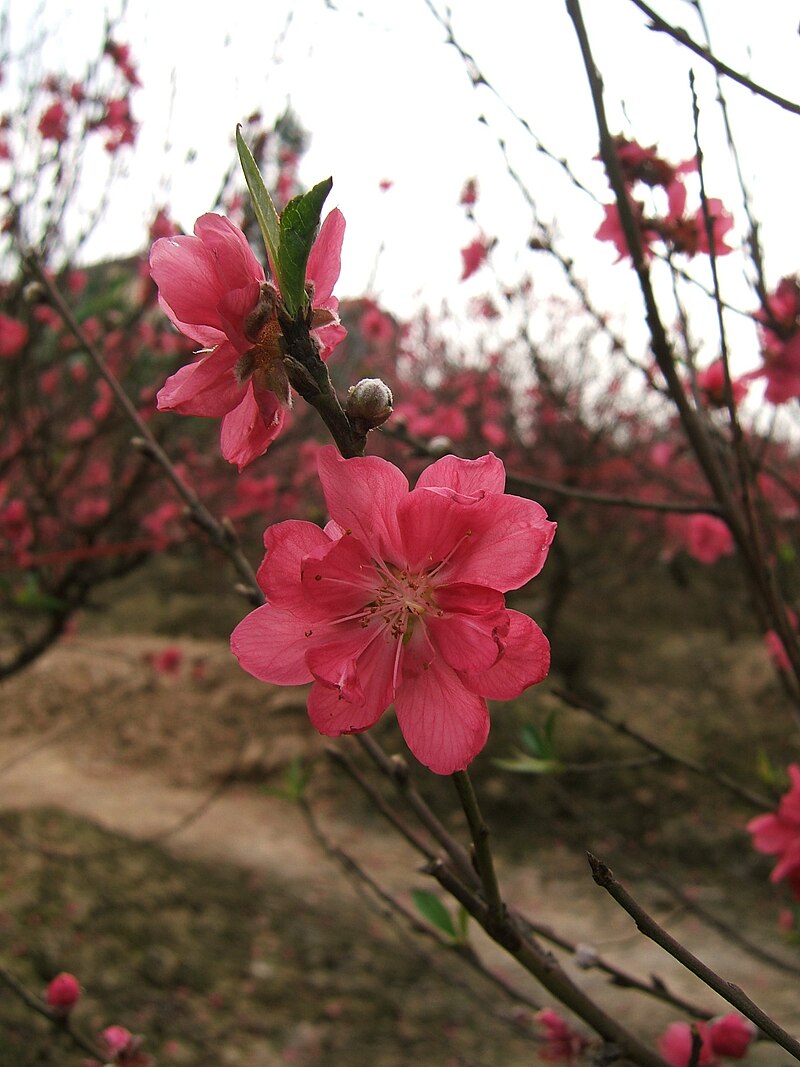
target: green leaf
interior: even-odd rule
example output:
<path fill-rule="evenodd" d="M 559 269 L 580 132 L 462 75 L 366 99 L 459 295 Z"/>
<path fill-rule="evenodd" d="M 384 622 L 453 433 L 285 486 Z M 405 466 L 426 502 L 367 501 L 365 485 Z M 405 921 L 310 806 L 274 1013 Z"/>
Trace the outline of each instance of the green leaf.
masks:
<path fill-rule="evenodd" d="M 280 258 L 281 226 L 279 217 L 254 158 L 241 133 L 241 126 L 237 124 L 236 135 L 236 143 L 240 161 L 251 198 L 253 207 L 265 244 L 269 260 L 275 275 L 275 281 L 283 294 L 284 283 L 280 275 Z"/>
<path fill-rule="evenodd" d="M 301 757 L 293 757 L 287 766 L 282 786 L 266 786 L 261 789 L 267 795 L 294 802 L 301 801 L 311 778 L 311 768 L 304 766 Z"/>
<path fill-rule="evenodd" d="M 546 719 L 542 730 L 531 724 L 525 724 L 521 729 L 521 738 L 523 746 L 531 755 L 545 761 L 555 761 L 555 736 L 556 711 L 552 711 Z"/>
<path fill-rule="evenodd" d="M 796 553 L 792 544 L 784 543 L 778 547 L 778 555 L 781 562 L 787 564 L 793 564 L 796 560 Z"/>
<path fill-rule="evenodd" d="M 42 591 L 37 576 L 29 572 L 25 577 L 23 586 L 13 592 L 13 601 L 17 607 L 54 612 L 59 612 L 65 608 L 65 602 L 48 593 Z"/>
<path fill-rule="evenodd" d="M 563 769 L 561 762 L 553 758 L 541 758 L 527 755 L 521 752 L 512 758 L 499 758 L 492 760 L 493 764 L 501 769 L 514 773 L 527 774 L 553 774 L 560 773 Z"/>
<path fill-rule="evenodd" d="M 768 755 L 762 748 L 758 748 L 756 755 L 756 767 L 758 776 L 765 785 L 771 788 L 775 788 L 777 784 L 777 775 Z"/>
<path fill-rule="evenodd" d="M 290 200 L 280 216 L 280 242 L 278 255 L 280 274 L 279 286 L 283 302 L 290 316 L 294 317 L 307 301 L 305 289 L 305 276 L 310 251 L 318 232 L 322 208 L 332 186 L 332 179 L 328 178 L 305 193 Z"/>
<path fill-rule="evenodd" d="M 420 914 L 433 926 L 455 941 L 458 940 L 458 935 L 449 911 L 437 896 L 429 891 L 421 890 L 413 890 L 412 895 L 413 902 Z"/>

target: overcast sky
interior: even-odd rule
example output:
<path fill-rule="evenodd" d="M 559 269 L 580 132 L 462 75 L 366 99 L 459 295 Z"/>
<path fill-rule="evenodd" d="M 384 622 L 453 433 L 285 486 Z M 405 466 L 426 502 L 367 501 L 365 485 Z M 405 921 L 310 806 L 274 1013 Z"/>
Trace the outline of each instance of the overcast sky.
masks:
<path fill-rule="evenodd" d="M 597 139 L 584 71 L 563 0 L 451 0 L 455 35 L 502 97 L 502 103 L 485 87 L 473 89 L 466 69 L 425 0 L 328 0 L 230 0 L 205 10 L 178 0 L 131 0 L 117 36 L 130 42 L 145 86 L 134 96 L 134 110 L 144 125 L 129 176 L 92 248 L 98 254 L 141 246 L 143 219 L 166 198 L 185 229 L 207 208 L 232 157 L 234 125 L 257 107 L 270 119 L 291 104 L 313 137 L 301 174 L 308 185 L 332 173 L 335 187 L 328 205 L 341 207 L 348 221 L 340 295 L 359 295 L 369 283 L 382 244 L 374 289 L 397 311 L 480 290 L 491 280 L 480 275 L 459 287 L 460 249 L 478 233 L 457 204 L 464 179 L 477 176 L 481 190 L 476 219 L 485 232 L 500 239 L 491 259 L 501 281 L 514 282 L 534 261 L 526 247 L 531 215 L 507 173 L 497 142 L 501 137 L 545 219 L 556 223 L 583 276 L 611 303 L 636 300 L 626 266 L 612 266 L 615 252 L 591 238 L 603 215 L 595 202 L 574 190 L 508 112 L 511 107 L 555 155 L 566 157 L 581 180 L 601 198 L 609 199 L 601 166 L 594 161 Z M 647 31 L 645 18 L 629 0 L 585 0 L 585 14 L 605 86 L 612 125 L 677 161 L 693 154 L 689 65 L 697 72 L 709 194 L 722 196 L 739 220 L 737 189 L 714 103 L 715 89 L 709 68 L 663 35 Z M 796 157 L 800 120 L 730 83 L 725 83 L 746 175 L 763 221 L 770 280 L 797 269 Z M 800 97 L 796 6 L 783 0 L 745 4 L 705 0 L 714 48 L 726 61 L 790 97 Z M 42 21 L 51 31 L 50 64 L 79 71 L 100 38 L 107 5 L 94 1 L 44 0 Z M 661 14 L 701 37 L 694 10 L 688 0 L 652 0 Z M 29 34 L 31 0 L 5 0 L 16 41 Z M 732 298 L 747 301 L 740 261 L 722 264 Z M 383 178 L 394 182 L 386 194 L 378 186 Z"/>

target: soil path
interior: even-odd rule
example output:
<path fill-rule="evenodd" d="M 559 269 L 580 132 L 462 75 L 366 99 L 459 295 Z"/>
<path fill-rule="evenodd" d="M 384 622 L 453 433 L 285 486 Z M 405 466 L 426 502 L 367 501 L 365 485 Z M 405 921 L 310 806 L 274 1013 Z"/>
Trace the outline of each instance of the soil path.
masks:
<path fill-rule="evenodd" d="M 182 643 L 182 670 L 195 679 L 195 689 L 178 688 L 146 665 L 159 646 L 153 639 L 80 641 L 54 650 L 23 677 L 5 685 L 5 734 L 0 736 L 0 810 L 54 807 L 131 838 L 159 840 L 170 853 L 270 873 L 294 883 L 299 898 L 309 905 L 337 894 L 349 908 L 360 907 L 346 878 L 319 849 L 296 806 L 245 784 L 236 784 L 214 794 L 214 777 L 224 769 L 215 735 L 206 738 L 205 772 L 218 760 L 213 774 L 201 773 L 196 740 L 198 710 L 237 704 L 241 711 L 254 698 L 263 716 L 263 687 L 255 689 L 231 669 L 224 646 L 209 642 Z M 501 879 L 508 898 L 538 922 L 549 924 L 576 942 L 593 947 L 628 970 L 646 977 L 656 973 L 672 988 L 721 1012 L 727 1007 L 635 930 L 630 920 L 591 881 L 583 859 L 554 847 L 532 864 L 501 868 Z M 691 915 L 665 912 L 665 903 L 649 899 L 670 930 L 722 974 L 732 978 L 791 1030 L 800 1028 L 796 981 L 759 963 L 703 927 Z M 419 859 L 396 837 L 347 814 L 328 792 L 319 802 L 320 819 L 333 842 L 355 857 L 383 886 L 406 901 L 411 888 L 430 885 L 417 871 Z M 599 972 L 573 970 L 583 985 L 599 994 L 606 1005 L 655 1032 L 678 1014 L 649 1000 L 614 989 Z M 156 760 L 155 770 L 139 766 L 140 748 L 128 739 L 132 720 L 143 706 L 159 718 L 179 767 L 191 747 L 191 771 L 175 772 L 174 761 Z M 308 744 L 306 732 L 298 733 L 298 716 L 277 705 L 271 729 L 275 746 L 285 755 Z M 476 942 L 493 967 L 519 982 L 515 966 L 479 936 Z M 244 757 L 250 767 L 265 758 L 269 744 L 251 740 Z M 757 930 L 764 934 L 773 917 L 750 914 Z M 85 704 L 89 699 L 103 703 L 100 713 Z M 54 698 L 63 719 L 50 714 Z M 707 900 L 725 908 L 732 900 Z M 130 759 L 119 758 L 127 744 Z M 194 715 L 193 730 L 183 727 Z M 66 707 L 73 718 L 65 725 Z"/>

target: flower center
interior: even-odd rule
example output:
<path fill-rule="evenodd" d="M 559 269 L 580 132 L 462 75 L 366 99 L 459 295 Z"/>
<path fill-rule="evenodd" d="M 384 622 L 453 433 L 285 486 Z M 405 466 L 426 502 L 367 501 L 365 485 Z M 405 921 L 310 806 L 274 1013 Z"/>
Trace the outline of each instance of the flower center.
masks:
<path fill-rule="evenodd" d="M 431 611 L 441 614 L 434 600 L 431 576 L 426 572 L 414 575 L 389 563 L 383 569 L 384 583 L 375 600 L 369 607 L 365 622 L 366 626 L 372 617 L 379 616 L 395 638 L 409 639 L 416 621 Z"/>

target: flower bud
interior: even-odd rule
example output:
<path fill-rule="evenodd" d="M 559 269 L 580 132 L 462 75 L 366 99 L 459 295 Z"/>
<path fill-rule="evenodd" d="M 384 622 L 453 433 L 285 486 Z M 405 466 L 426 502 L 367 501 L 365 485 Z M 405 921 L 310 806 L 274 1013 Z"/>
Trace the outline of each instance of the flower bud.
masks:
<path fill-rule="evenodd" d="M 736 1013 L 732 1012 L 711 1022 L 709 1028 L 711 1046 L 713 1051 L 716 1055 L 739 1059 L 745 1056 L 751 1043 L 756 1035 L 756 1029 L 753 1024 Z"/>
<path fill-rule="evenodd" d="M 346 407 L 346 413 L 351 420 L 366 424 L 369 429 L 379 426 L 389 418 L 392 412 L 393 398 L 391 391 L 382 380 L 375 378 L 365 378 L 349 389 Z"/>
<path fill-rule="evenodd" d="M 48 985 L 45 996 L 47 1004 L 55 1011 L 64 1016 L 70 1012 L 80 997 L 81 993 L 80 986 L 77 979 L 72 974 L 65 972 L 60 972 Z"/>
<path fill-rule="evenodd" d="M 581 943 L 576 946 L 573 959 L 576 966 L 582 969 L 590 969 L 596 965 L 598 957 L 597 951 L 593 946 Z"/>
<path fill-rule="evenodd" d="M 444 435 L 437 435 L 430 440 L 428 444 L 429 453 L 433 456 L 442 456 L 452 451 L 454 447 L 452 440 L 448 437 Z"/>
<path fill-rule="evenodd" d="M 35 305 L 48 302 L 47 291 L 42 283 L 38 281 L 31 281 L 25 285 L 22 292 L 23 298 L 28 305 Z"/>

